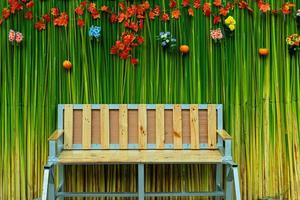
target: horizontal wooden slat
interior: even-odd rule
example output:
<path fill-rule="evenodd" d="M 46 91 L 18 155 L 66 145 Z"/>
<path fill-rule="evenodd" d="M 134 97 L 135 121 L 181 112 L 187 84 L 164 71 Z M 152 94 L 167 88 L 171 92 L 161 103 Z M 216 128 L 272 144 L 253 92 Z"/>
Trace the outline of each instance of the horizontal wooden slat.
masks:
<path fill-rule="evenodd" d="M 219 135 L 220 135 L 223 140 L 231 140 L 232 138 L 232 136 L 228 134 L 228 132 L 224 130 L 219 130 L 217 131 Z"/>
<path fill-rule="evenodd" d="M 64 164 L 80 164 L 84 163 L 88 164 L 105 163 L 222 163 L 222 153 L 218 150 L 87 150 L 83 151 L 79 150 L 73 150 L 71 151 L 63 151 L 58 158 L 58 162 Z"/>

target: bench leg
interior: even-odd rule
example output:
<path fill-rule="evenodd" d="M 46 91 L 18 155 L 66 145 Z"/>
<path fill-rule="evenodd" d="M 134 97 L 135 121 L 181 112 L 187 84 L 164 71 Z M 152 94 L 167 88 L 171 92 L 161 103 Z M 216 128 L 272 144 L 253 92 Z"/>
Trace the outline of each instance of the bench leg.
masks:
<path fill-rule="evenodd" d="M 144 200 L 145 193 L 144 188 L 144 164 L 138 164 L 138 199 L 140 200 Z"/>
<path fill-rule="evenodd" d="M 226 165 L 226 185 L 225 200 L 232 200 L 232 185 L 233 177 L 232 170 L 230 165 Z"/>
<path fill-rule="evenodd" d="M 222 190 L 223 169 L 223 165 L 221 164 L 217 164 L 216 169 L 216 191 L 218 191 Z M 221 197 L 216 197 L 216 200 L 221 200 Z"/>
<path fill-rule="evenodd" d="M 58 192 L 64 192 L 64 180 L 65 182 L 64 177 L 64 165 L 60 165 L 58 166 L 59 182 L 58 181 L 59 188 L 58 186 L 59 190 Z M 64 200 L 64 197 L 60 196 L 62 197 L 59 197 L 59 200 Z"/>
<path fill-rule="evenodd" d="M 51 166 L 45 166 L 44 169 L 44 176 L 43 185 L 42 200 L 47 200 L 47 199 L 51 200 L 55 200 L 55 188 L 53 172 L 53 167 Z"/>
<path fill-rule="evenodd" d="M 240 184 L 239 183 L 238 168 L 238 166 L 237 165 L 233 165 L 232 167 L 233 175 L 234 182 L 235 192 L 235 199 L 237 200 L 241 200 Z"/>

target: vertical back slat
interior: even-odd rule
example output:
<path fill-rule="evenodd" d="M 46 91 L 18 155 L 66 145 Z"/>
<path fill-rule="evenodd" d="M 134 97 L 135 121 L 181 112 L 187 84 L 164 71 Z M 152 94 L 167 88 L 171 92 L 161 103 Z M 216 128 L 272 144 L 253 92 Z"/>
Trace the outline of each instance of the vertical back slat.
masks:
<path fill-rule="evenodd" d="M 181 109 L 181 105 L 175 104 L 173 110 L 173 133 L 174 149 L 182 149 L 182 118 Z"/>
<path fill-rule="evenodd" d="M 109 149 L 109 106 L 107 104 L 103 104 L 100 109 L 101 109 L 101 141 L 101 145 L 102 149 Z"/>
<path fill-rule="evenodd" d="M 199 149 L 199 125 L 198 105 L 192 104 L 194 105 L 190 105 L 190 122 L 191 140 L 191 148 L 194 149 Z"/>
<path fill-rule="evenodd" d="M 165 148 L 164 147 L 164 142 L 165 138 L 164 137 L 165 133 L 164 120 L 164 105 L 160 104 L 156 105 L 156 138 L 156 148 L 161 149 Z"/>
<path fill-rule="evenodd" d="M 64 105 L 64 149 L 70 149 L 72 148 L 73 140 L 73 105 Z"/>
<path fill-rule="evenodd" d="M 210 104 L 212 105 L 208 105 L 208 146 L 212 148 L 215 148 L 216 146 L 216 134 L 217 136 L 216 129 L 216 105 Z"/>
<path fill-rule="evenodd" d="M 120 104 L 119 117 L 119 141 L 120 149 L 127 149 L 128 147 L 128 111 L 127 106 L 126 104 L 122 104 L 121 106 Z"/>
<path fill-rule="evenodd" d="M 147 148 L 147 108 L 145 104 L 140 104 L 138 110 L 138 135 L 139 147 L 140 149 L 144 149 Z"/>
<path fill-rule="evenodd" d="M 83 126 L 82 133 L 82 148 L 85 149 L 90 149 L 91 147 L 91 114 L 92 116 L 91 109 L 91 105 L 89 104 L 85 104 L 83 107 L 83 111 L 82 122 Z"/>

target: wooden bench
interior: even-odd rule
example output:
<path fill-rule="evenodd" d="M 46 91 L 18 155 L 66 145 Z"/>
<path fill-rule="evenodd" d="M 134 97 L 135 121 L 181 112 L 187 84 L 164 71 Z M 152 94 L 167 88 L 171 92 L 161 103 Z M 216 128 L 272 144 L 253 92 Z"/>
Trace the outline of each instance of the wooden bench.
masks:
<path fill-rule="evenodd" d="M 49 139 L 49 155 L 48 162 L 44 169 L 44 178 L 42 200 L 69 197 L 137 197 L 141 200 L 149 196 L 216 196 L 219 200 L 223 195 L 226 200 L 232 199 L 233 182 L 236 199 L 240 199 L 240 191 L 237 165 L 233 162 L 231 154 L 231 136 L 223 128 L 223 112 L 222 105 L 202 105 L 197 104 L 171 105 L 147 105 L 143 104 L 137 105 L 98 105 L 71 105 L 58 105 L 58 128 Z M 108 193 L 102 192 L 93 193 L 73 192 L 64 192 L 64 165 L 85 165 L 87 164 L 136 164 L 138 169 L 138 184 L 137 192 Z M 144 164 L 216 164 L 216 175 L 215 179 L 216 185 L 215 191 L 195 192 L 144 192 Z M 56 164 L 58 168 L 59 183 L 55 184 L 53 173 Z M 225 174 L 225 181 L 223 181 L 223 170 Z"/>

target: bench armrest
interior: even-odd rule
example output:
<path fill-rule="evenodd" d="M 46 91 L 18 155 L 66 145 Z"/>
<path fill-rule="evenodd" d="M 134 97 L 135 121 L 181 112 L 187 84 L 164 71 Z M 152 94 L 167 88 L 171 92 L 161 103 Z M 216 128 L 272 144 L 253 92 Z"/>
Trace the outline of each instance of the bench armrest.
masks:
<path fill-rule="evenodd" d="M 52 134 L 48 139 L 48 141 L 57 141 L 62 135 L 63 137 L 63 132 L 64 134 L 63 130 L 55 130 Z"/>
<path fill-rule="evenodd" d="M 220 137 L 225 141 L 226 140 L 232 140 L 231 134 L 230 136 L 227 131 L 223 130 L 218 130 L 217 132 Z"/>

